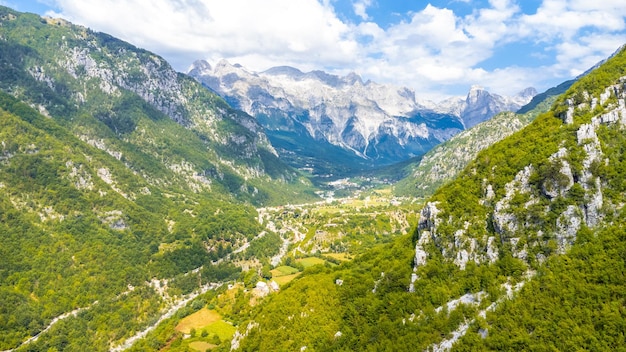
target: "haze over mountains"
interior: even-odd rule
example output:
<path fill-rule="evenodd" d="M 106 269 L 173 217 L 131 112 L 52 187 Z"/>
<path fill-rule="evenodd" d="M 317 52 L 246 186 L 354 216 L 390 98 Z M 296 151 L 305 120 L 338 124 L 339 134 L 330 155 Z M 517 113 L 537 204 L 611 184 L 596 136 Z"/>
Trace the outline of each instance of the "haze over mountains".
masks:
<path fill-rule="evenodd" d="M 457 97 L 448 99 L 440 103 L 421 100 L 409 88 L 364 81 L 355 73 L 342 77 L 319 71 L 305 73 L 293 67 L 275 67 L 263 72 L 252 72 L 239 65 L 232 65 L 224 60 L 212 67 L 208 62 L 200 60 L 195 62 L 189 69 L 189 74 L 226 99 L 231 105 L 253 115 L 265 127 L 270 139 L 282 157 L 298 167 L 312 167 L 317 174 L 341 154 L 343 167 L 346 159 L 357 168 L 385 165 L 422 155 L 434 146 L 448 139 L 459 132 L 485 120 L 502 111 L 515 111 L 530 101 L 537 91 L 529 87 L 514 97 L 501 97 L 474 85 L 465 98 Z M 294 158 L 293 151 L 299 154 L 300 158 Z M 303 161 L 302 154 L 309 156 Z"/>

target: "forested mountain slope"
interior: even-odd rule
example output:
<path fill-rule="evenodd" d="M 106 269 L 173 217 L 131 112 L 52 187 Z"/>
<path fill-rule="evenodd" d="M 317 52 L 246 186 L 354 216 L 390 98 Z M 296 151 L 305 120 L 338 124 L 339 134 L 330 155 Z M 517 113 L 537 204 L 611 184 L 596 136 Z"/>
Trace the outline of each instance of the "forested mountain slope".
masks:
<path fill-rule="evenodd" d="M 253 240 L 262 230 L 252 205 L 316 199 L 309 182 L 280 162 L 257 122 L 245 113 L 233 109 L 190 78 L 175 72 L 162 58 L 111 37 L 65 22 L 0 8 L 0 349 L 34 350 L 105 351 L 122 345 L 127 339 L 154 322 L 170 307 L 193 296 L 192 291 L 209 291 L 217 282 L 238 277 L 241 269 L 220 260 Z"/>
<path fill-rule="evenodd" d="M 526 126 L 540 114 L 546 112 L 559 95 L 565 92 L 574 82 L 572 79 L 535 96 L 530 103 L 520 109 L 517 113 L 509 112 L 501 112 L 490 119 L 456 135 L 449 140 L 435 147 L 421 158 L 418 162 L 408 166 L 408 175 L 394 185 L 394 193 L 399 196 L 411 196 L 427 198 L 433 194 L 439 187 L 455 178 L 476 156 L 480 151 L 516 132 Z"/>
<path fill-rule="evenodd" d="M 0 12 L 2 43 L 0 50 L 0 89 L 27 103 L 45 115 L 53 118 L 82 140 L 123 161 L 129 168 L 154 184 L 185 184 L 193 191 L 207 190 L 235 196 L 259 204 L 296 199 L 301 182 L 298 175 L 279 161 L 262 128 L 251 116 L 231 108 L 218 96 L 209 92 L 188 76 L 175 72 L 166 61 L 156 55 L 104 34 L 60 20 L 19 13 L 3 7 Z M 288 192 L 274 192 L 275 187 L 268 187 L 267 182 L 281 181 Z"/>
<path fill-rule="evenodd" d="M 241 350 L 460 350 L 620 350 L 625 344 L 626 315 L 624 311 L 626 257 L 623 230 L 626 224 L 623 208 L 625 200 L 623 151 L 626 145 L 626 52 L 622 51 L 581 79 L 557 99 L 550 111 L 537 117 L 529 126 L 481 152 L 456 179 L 438 190 L 424 207 L 415 233 L 335 268 L 319 267 L 291 283 L 289 287 L 268 299 L 240 329 L 240 335 L 233 344 Z"/>

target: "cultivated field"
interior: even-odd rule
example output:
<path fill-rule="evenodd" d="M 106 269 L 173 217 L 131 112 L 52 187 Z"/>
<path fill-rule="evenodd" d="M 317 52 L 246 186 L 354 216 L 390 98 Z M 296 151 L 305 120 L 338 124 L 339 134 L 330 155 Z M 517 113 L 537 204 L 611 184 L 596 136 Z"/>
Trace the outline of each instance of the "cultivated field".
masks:
<path fill-rule="evenodd" d="M 206 327 L 211 324 L 220 321 L 222 318 L 220 314 L 213 310 L 210 310 L 205 307 L 198 311 L 182 319 L 175 329 L 185 334 L 189 334 L 191 331 L 191 329 L 196 329 L 196 331 Z"/>

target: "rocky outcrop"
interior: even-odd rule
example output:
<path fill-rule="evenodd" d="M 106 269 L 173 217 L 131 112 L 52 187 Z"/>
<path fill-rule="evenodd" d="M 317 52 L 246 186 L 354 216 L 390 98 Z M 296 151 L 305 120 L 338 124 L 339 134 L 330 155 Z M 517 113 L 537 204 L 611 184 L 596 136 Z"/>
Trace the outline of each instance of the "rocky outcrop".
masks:
<path fill-rule="evenodd" d="M 185 99 L 182 93 L 183 89 L 175 71 L 162 59 L 154 55 L 149 56 L 145 61 L 140 58 L 134 57 L 135 63 L 128 62 L 122 67 L 117 67 L 110 62 L 114 56 L 110 52 L 106 60 L 97 61 L 93 58 L 92 49 L 85 47 L 73 47 L 67 50 L 66 60 L 61 61 L 60 65 L 65 68 L 70 75 L 76 79 L 85 78 L 97 78 L 101 89 L 108 94 L 120 94 L 119 88 L 127 89 L 137 94 L 158 110 L 167 115 L 180 124 L 190 123 L 184 109 Z M 140 70 L 134 71 L 123 70 L 137 63 Z M 103 53 L 100 47 L 99 56 Z"/>
<path fill-rule="evenodd" d="M 561 148 L 558 152 L 551 156 L 549 160 L 552 166 L 551 167 L 558 171 L 554 173 L 551 177 L 545 179 L 542 184 L 542 193 L 546 196 L 551 199 L 561 196 L 565 196 L 574 184 L 573 174 L 569 164 L 565 159 L 568 155 L 566 148 Z"/>
<path fill-rule="evenodd" d="M 530 177 L 534 170 L 533 166 L 527 166 L 516 175 L 513 181 L 510 182 L 505 185 L 506 196 L 496 202 L 492 215 L 495 232 L 502 236 L 507 236 L 517 231 L 519 220 L 516 215 L 510 212 L 510 202 L 515 194 L 530 194 L 531 190 L 529 182 Z"/>
<path fill-rule="evenodd" d="M 583 168 L 580 179 L 580 184 L 585 191 L 586 197 L 583 207 L 585 218 L 585 222 L 590 226 L 595 226 L 598 222 L 600 215 L 598 210 L 602 207 L 603 201 L 600 179 L 595 177 L 591 171 L 592 165 L 596 162 L 602 162 L 602 152 L 600 144 L 595 131 L 601 120 L 602 119 L 593 118 L 592 123 L 582 125 L 577 132 L 578 144 L 584 148 L 586 156 L 583 162 Z"/>
<path fill-rule="evenodd" d="M 576 206 L 570 205 L 567 208 L 556 221 L 556 231 L 557 253 L 564 254 L 574 242 L 576 235 L 582 224 L 583 220 L 580 214 L 580 210 Z"/>
<path fill-rule="evenodd" d="M 249 334 L 252 329 L 258 328 L 259 324 L 253 321 L 248 323 L 244 332 L 242 334 L 239 330 L 236 330 L 231 341 L 231 351 L 239 349 L 242 340 Z"/>
<path fill-rule="evenodd" d="M 592 228 L 600 224 L 608 208 L 603 192 L 608 185 L 603 183 L 600 168 L 610 167 L 609 158 L 605 153 L 599 137 L 600 128 L 625 130 L 626 126 L 626 77 L 595 97 L 588 93 L 576 93 L 577 98 L 564 99 L 565 112 L 560 116 L 566 125 L 578 125 L 573 139 L 571 134 L 564 136 L 557 151 L 539 163 L 526 165 L 497 193 L 486 177 L 483 182 L 482 196 L 477 205 L 487 208 L 493 233 L 486 236 L 472 229 L 484 223 L 483 219 L 455 219 L 441 210 L 445 205 L 438 206 L 431 202 L 427 203 L 421 212 L 418 226 L 412 283 L 419 278 L 419 267 L 425 264 L 429 254 L 425 244 L 434 243 L 436 249 L 448 260 L 464 270 L 469 262 L 483 263 L 497 261 L 502 246 L 507 246 L 513 256 L 528 263 L 532 261 L 543 262 L 550 253 L 564 254 L 576 240 L 579 230 L 584 226 Z M 589 111 L 602 111 L 590 119 Z M 445 218 L 445 232 L 439 229 Z M 555 249 L 544 253 L 541 248 Z M 580 123 L 586 117 L 588 122 Z"/>
<path fill-rule="evenodd" d="M 568 99 L 566 100 L 567 108 L 566 112 L 562 115 L 561 116 L 562 119 L 565 124 L 573 124 L 574 120 L 574 109 L 575 109 L 573 100 L 572 99 Z"/>
<path fill-rule="evenodd" d="M 418 230 L 423 234 L 428 234 L 429 236 L 433 236 L 436 234 L 436 230 L 439 220 L 437 217 L 440 211 L 437 207 L 437 203 L 428 202 L 421 211 L 418 226 Z"/>
<path fill-rule="evenodd" d="M 409 288 L 410 293 L 414 291 L 414 283 L 419 278 L 416 272 L 419 267 L 425 265 L 428 257 L 427 249 L 425 248 L 426 244 L 430 242 L 432 238 L 436 236 L 436 230 L 439 220 L 437 217 L 439 210 L 436 203 L 429 202 L 424 207 L 420 213 L 418 227 L 419 238 L 415 245 L 415 251 L 413 271 Z"/>

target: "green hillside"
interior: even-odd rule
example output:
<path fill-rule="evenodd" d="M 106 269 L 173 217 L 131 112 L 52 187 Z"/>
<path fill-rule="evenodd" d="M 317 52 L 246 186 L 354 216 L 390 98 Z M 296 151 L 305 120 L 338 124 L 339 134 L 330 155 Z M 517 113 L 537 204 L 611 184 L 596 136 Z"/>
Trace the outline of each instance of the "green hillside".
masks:
<path fill-rule="evenodd" d="M 626 50 L 621 51 L 572 85 L 563 95 L 550 97 L 524 115 L 503 114 L 477 129 L 467 131 L 449 145 L 466 155 L 430 169 L 455 180 L 427 182 L 417 175 L 396 187 L 397 194 L 427 197 L 417 219 L 414 198 L 396 199 L 388 190 L 365 193 L 356 198 L 293 206 L 318 200 L 311 182 L 279 160 L 261 126 L 251 117 L 233 108 L 190 78 L 174 71 L 162 58 L 106 35 L 60 20 L 24 14 L 0 6 L 0 351 L 182 351 L 211 349 L 218 351 L 338 351 L 623 350 L 626 343 L 626 247 L 624 206 L 626 190 Z M 441 158 L 441 148 L 423 159 Z"/>
<path fill-rule="evenodd" d="M 231 108 L 219 97 L 209 92 L 188 76 L 175 72 L 162 58 L 107 35 L 57 19 L 43 18 L 30 14 L 22 14 L 3 7 L 0 11 L 2 44 L 0 48 L 0 89 L 25 102 L 43 114 L 51 117 L 77 137 L 123 161 L 129 168 L 153 184 L 182 186 L 193 192 L 209 191 L 257 204 L 271 204 L 314 199 L 307 181 L 280 161 L 260 126 L 253 118 L 242 112 Z M 282 182 L 282 192 L 277 192 L 273 181 Z"/>
<path fill-rule="evenodd" d="M 222 273 L 237 272 L 225 267 L 212 267 L 210 263 L 226 253 L 239 241 L 251 239 L 259 230 L 254 208 L 201 194 L 154 186 L 128 169 L 124 163 L 76 138 L 52 120 L 42 116 L 24 104 L 4 94 L 0 98 L 0 189 L 0 231 L 2 235 L 0 272 L 1 328 L 0 346 L 5 349 L 13 347 L 42 330 L 53 318 L 80 308 L 85 308 L 98 319 L 83 317 L 85 326 L 73 326 L 63 333 L 75 349 L 88 345 L 104 349 L 152 319 L 167 303 L 145 284 L 155 278 L 174 278 L 195 268 L 203 267 L 203 283 L 222 278 Z M 224 243 L 224 253 L 206 251 L 205 247 Z M 41 338 L 37 342 L 44 346 L 58 347 L 57 342 Z M 61 334 L 59 330 L 51 330 L 50 335 Z M 87 334 L 85 329 L 92 330 L 98 334 Z"/>
<path fill-rule="evenodd" d="M 247 337 L 234 341 L 241 351 L 261 350 L 428 350 L 443 351 L 512 350 L 623 350 L 626 315 L 624 311 L 625 265 L 623 229 L 626 225 L 623 212 L 624 194 L 625 99 L 626 52 L 622 51 L 573 85 L 566 93 L 558 98 L 549 112 L 539 115 L 529 126 L 481 152 L 454 181 L 439 189 L 422 210 L 418 227 L 412 236 L 401 237 L 337 268 L 317 267 L 291 282 L 289 286 L 255 309 L 249 322 L 241 325 L 239 332 Z"/>
<path fill-rule="evenodd" d="M 254 205 L 317 200 L 310 182 L 280 161 L 254 118 L 232 108 L 191 79 L 174 71 L 162 58 L 111 37 L 65 22 L 17 12 L 0 6 L 0 222 L 0 350 L 67 351 L 106 351 L 123 345 L 130 338 L 158 320 L 169 309 L 211 289 L 218 283 L 238 278 L 242 269 L 223 259 L 253 240 L 262 230 Z"/>
<path fill-rule="evenodd" d="M 394 193 L 399 196 L 412 196 L 422 198 L 428 198 L 440 187 L 455 178 L 477 155 L 481 151 L 525 127 L 539 115 L 548 111 L 558 96 L 566 91 L 574 83 L 572 79 L 535 96 L 530 103 L 525 106 L 516 113 L 510 112 L 503 112 L 486 121 L 456 135 L 449 140 L 436 146 L 419 160 L 405 168 L 403 173 L 407 175 L 394 185 Z"/>

